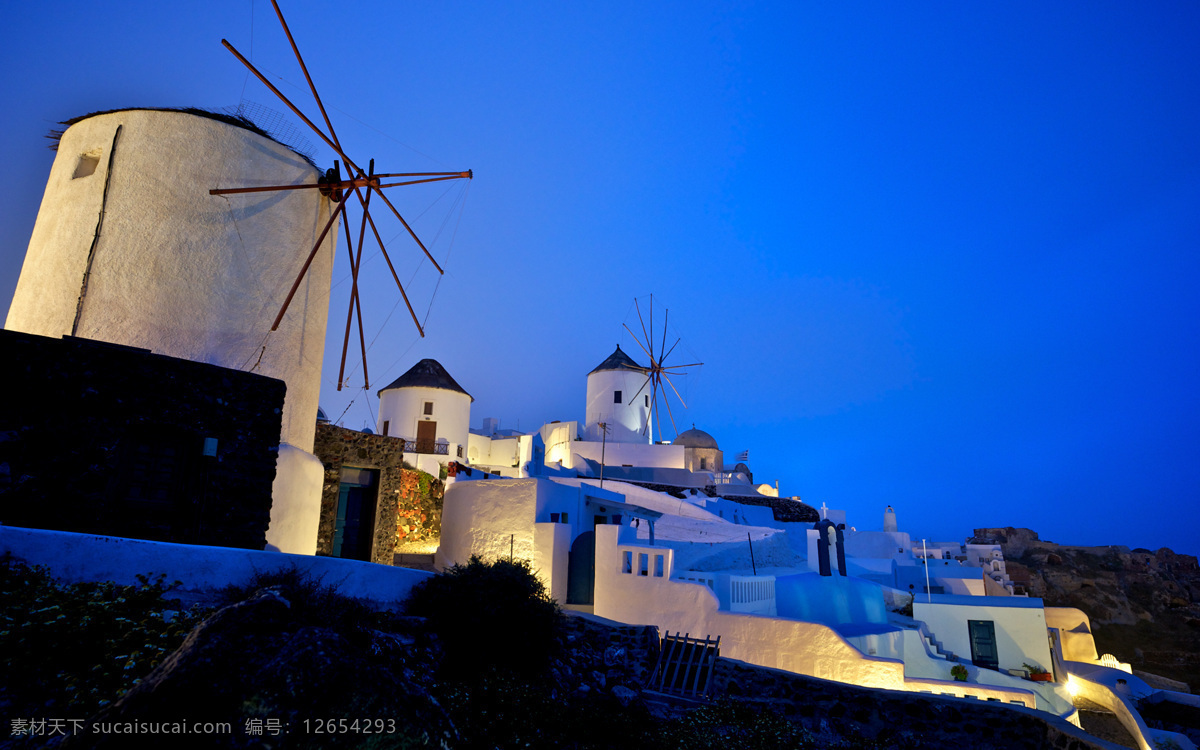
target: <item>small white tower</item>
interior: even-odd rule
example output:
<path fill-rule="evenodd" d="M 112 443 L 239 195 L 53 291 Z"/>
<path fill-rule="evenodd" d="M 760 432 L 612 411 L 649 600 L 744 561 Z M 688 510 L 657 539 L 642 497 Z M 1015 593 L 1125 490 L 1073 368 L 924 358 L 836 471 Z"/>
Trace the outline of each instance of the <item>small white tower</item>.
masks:
<path fill-rule="evenodd" d="M 892 506 L 888 505 L 885 511 L 883 529 L 884 532 L 895 532 L 898 530 L 895 512 Z"/>
<path fill-rule="evenodd" d="M 424 359 L 379 392 L 379 432 L 384 435 L 402 438 L 413 443 L 415 464 L 422 470 L 437 477 L 441 465 L 453 461 L 466 462 L 472 397 L 454 380 L 440 363 L 432 359 Z"/>
<path fill-rule="evenodd" d="M 615 352 L 587 375 L 587 400 L 584 435 L 584 440 L 599 441 L 603 438 L 600 423 L 608 424 L 607 442 L 624 443 L 647 443 L 651 441 L 651 390 L 647 382 L 646 370 L 624 353 L 618 345 Z"/>

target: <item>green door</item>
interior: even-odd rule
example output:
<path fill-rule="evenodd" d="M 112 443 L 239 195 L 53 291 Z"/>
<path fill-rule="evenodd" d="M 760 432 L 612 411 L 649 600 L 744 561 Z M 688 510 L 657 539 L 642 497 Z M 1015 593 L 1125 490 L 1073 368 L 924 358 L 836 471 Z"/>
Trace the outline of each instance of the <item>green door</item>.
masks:
<path fill-rule="evenodd" d="M 999 668 L 994 622 L 986 621 L 968 620 L 972 654 L 972 661 L 975 666 L 995 670 Z"/>
<path fill-rule="evenodd" d="M 377 486 L 377 471 L 345 467 L 342 472 L 331 554 L 337 557 L 370 561 L 372 553 Z"/>

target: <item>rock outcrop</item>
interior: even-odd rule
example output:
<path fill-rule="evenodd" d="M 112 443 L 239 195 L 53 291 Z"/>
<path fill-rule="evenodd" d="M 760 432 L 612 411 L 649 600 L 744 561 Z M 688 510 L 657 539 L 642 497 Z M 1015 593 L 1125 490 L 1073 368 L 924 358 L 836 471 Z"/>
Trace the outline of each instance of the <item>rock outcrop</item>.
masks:
<path fill-rule="evenodd" d="M 1001 544 L 1010 578 L 1029 595 L 1042 598 L 1047 606 L 1077 607 L 1089 615 L 1099 652 L 1109 652 L 1140 670 L 1196 686 L 1200 684 L 1200 567 L 1195 556 L 1178 554 L 1164 547 L 1156 551 L 1119 546 L 1087 547 L 1062 545 L 1040 539 L 1034 530 L 1010 528 L 976 529 L 973 541 Z"/>

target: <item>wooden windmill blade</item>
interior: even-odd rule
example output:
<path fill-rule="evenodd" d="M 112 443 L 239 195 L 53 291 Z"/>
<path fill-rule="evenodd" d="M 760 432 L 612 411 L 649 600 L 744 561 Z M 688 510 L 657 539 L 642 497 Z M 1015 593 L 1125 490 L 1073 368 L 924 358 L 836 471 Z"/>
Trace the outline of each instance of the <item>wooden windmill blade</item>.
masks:
<path fill-rule="evenodd" d="M 409 223 L 384 192 L 384 189 L 460 179 L 473 179 L 473 170 L 453 172 L 397 172 L 375 173 L 373 158 L 366 172 L 348 155 L 339 138 L 277 0 L 270 0 L 325 125 L 324 131 L 310 119 L 228 41 L 223 39 L 222 44 L 286 106 L 334 151 L 347 168 L 347 177 L 342 179 L 337 165 L 315 184 L 259 186 L 211 189 L 209 194 L 222 195 L 317 189 L 337 204 L 313 248 L 302 265 L 270 329 L 277 330 L 330 229 L 340 216 L 345 218 L 351 281 L 351 290 L 337 386 L 341 391 L 345 377 L 345 365 L 353 320 L 357 317 L 365 387 L 369 387 L 367 357 L 359 281 L 367 224 L 371 230 L 420 336 L 425 337 L 424 328 L 417 316 L 370 211 L 370 197 L 376 194 L 401 224 L 439 274 L 444 274 L 444 270 Z M 350 192 L 354 194 L 363 213 L 356 249 L 350 233 L 345 195 Z M 401 181 L 384 184 L 384 178 Z"/>
<path fill-rule="evenodd" d="M 364 388 L 369 388 L 369 379 L 367 363 L 366 350 L 361 311 L 361 301 L 357 283 L 367 222 L 370 194 L 368 192 L 361 222 L 356 254 L 349 228 L 349 222 L 342 222 L 346 232 L 348 254 L 350 258 L 352 283 L 342 354 L 340 362 L 338 380 L 338 391 L 344 386 L 345 363 L 348 347 L 353 314 L 357 313 L 359 336 L 363 367 Z M 373 158 L 370 163 L 370 168 L 373 172 L 374 163 Z"/>

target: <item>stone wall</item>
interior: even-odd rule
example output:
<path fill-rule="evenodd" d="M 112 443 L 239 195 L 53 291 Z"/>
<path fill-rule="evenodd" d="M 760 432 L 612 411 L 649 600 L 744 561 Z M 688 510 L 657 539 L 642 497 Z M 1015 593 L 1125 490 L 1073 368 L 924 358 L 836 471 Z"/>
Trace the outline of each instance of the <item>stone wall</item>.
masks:
<path fill-rule="evenodd" d="M 256 549 L 265 547 L 286 387 L 280 380 L 212 365 L 154 354 L 145 350 L 71 337 L 56 339 L 0 330 L 0 361 L 5 362 L 6 403 L 0 411 L 0 524 L 165 541 Z M 205 440 L 216 439 L 215 456 L 204 456 Z"/>
<path fill-rule="evenodd" d="M 568 647 L 564 663 L 556 664 L 557 678 L 576 685 L 587 685 L 589 691 L 610 692 L 618 685 L 636 691 L 649 682 L 658 659 L 660 644 L 658 630 L 655 626 L 627 625 L 602 620 L 583 614 L 567 613 L 564 618 L 563 636 Z"/>
<path fill-rule="evenodd" d="M 401 482 L 401 489 L 397 499 L 397 516 L 396 543 L 415 542 L 435 542 L 440 539 L 442 510 L 445 486 L 443 481 L 423 472 L 405 469 L 402 473 Z"/>
<path fill-rule="evenodd" d="M 726 696 L 765 704 L 778 713 L 817 734 L 830 732 L 862 737 L 884 746 L 965 747 L 982 750 L 990 748 L 1013 748 L 1078 750 L 1113 747 L 1092 737 L 1062 719 L 1044 713 L 990 702 L 950 699 L 915 693 L 866 689 L 765 668 L 723 658 L 717 661 L 710 697 Z"/>
<path fill-rule="evenodd" d="M 405 467 L 404 439 L 360 432 L 325 423 L 317 424 L 314 452 L 323 463 L 325 472 L 317 547 L 317 555 L 332 555 L 342 468 L 347 467 L 378 470 L 379 478 L 373 541 L 370 562 L 393 564 L 396 545 L 400 541 L 430 541 L 440 538 L 443 483 L 436 477 Z"/>
<path fill-rule="evenodd" d="M 718 657 L 707 699 L 747 702 L 802 725 L 818 738 L 830 738 L 829 746 L 842 746 L 838 739 L 851 738 L 871 747 L 971 748 L 975 750 L 1009 749 L 1112 750 L 1115 746 L 1091 736 L 1062 719 L 1035 710 L 988 702 L 860 687 L 808 677 Z M 660 650 L 658 629 L 652 626 L 627 626 L 585 615 L 567 617 L 566 637 L 572 648 L 573 681 L 586 685 L 588 692 L 611 690 L 615 684 L 642 690 L 651 680 Z M 644 699 L 660 715 L 676 716 L 695 703 L 666 701 L 658 693 L 642 693 Z"/>

